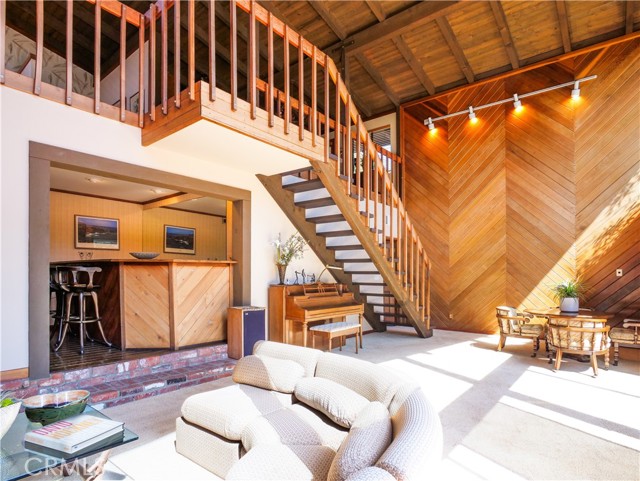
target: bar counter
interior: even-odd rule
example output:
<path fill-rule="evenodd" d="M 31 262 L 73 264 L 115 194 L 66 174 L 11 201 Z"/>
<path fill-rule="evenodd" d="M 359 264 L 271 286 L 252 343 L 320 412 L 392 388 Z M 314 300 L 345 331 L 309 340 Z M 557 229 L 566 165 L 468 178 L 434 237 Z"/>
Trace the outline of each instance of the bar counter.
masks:
<path fill-rule="evenodd" d="M 183 259 L 95 259 L 54 262 L 51 266 L 80 265 L 101 267 L 102 272 L 96 274 L 95 281 L 101 286 L 98 292 L 102 323 L 108 339 L 121 349 L 158 348 L 177 349 L 226 339 L 227 308 L 233 304 L 232 261 L 193 260 Z"/>

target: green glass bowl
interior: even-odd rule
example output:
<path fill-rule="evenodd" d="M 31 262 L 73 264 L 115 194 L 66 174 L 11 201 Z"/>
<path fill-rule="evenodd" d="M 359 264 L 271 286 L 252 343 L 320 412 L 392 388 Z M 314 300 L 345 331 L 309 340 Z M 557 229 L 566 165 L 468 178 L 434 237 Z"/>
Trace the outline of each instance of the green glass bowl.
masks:
<path fill-rule="evenodd" d="M 25 399 L 22 402 L 25 409 L 25 414 L 30 421 L 47 425 L 66 418 L 77 415 L 83 412 L 86 406 L 90 393 L 85 390 L 73 390 L 56 393 L 36 395 Z"/>

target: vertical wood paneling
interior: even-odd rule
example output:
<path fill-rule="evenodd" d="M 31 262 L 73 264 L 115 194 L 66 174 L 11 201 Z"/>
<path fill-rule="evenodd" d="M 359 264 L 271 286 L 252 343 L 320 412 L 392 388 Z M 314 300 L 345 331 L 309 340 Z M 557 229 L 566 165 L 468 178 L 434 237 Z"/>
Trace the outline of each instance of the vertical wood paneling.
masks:
<path fill-rule="evenodd" d="M 640 314 L 640 40 L 610 47 L 605 56 L 585 73 L 599 75 L 597 82 L 581 85 L 583 96 L 577 109 L 575 157 L 577 183 L 576 187 L 577 237 L 576 243 L 579 273 L 591 287 L 590 302 L 592 306 L 627 317 L 639 318 Z M 586 55 L 576 62 L 576 70 L 589 65 L 591 55 Z M 619 268 L 623 269 L 623 276 L 617 278 L 614 271 Z"/>
<path fill-rule="evenodd" d="M 507 226 L 507 304 L 522 308 L 555 306 L 548 287 L 575 276 L 575 250 L 573 246 L 575 235 L 575 188 L 573 110 L 566 90 L 558 90 L 525 99 L 523 111 L 516 113 L 509 105 L 506 118 Z M 551 83 L 567 82 L 573 75 L 557 67 L 549 66 L 515 77 L 507 82 L 507 92 L 526 92 L 546 87 Z"/>
<path fill-rule="evenodd" d="M 478 123 L 472 124 L 465 115 L 450 119 L 448 132 L 450 188 L 449 193 L 450 230 L 449 234 L 451 315 L 450 328 L 458 330 L 467 330 L 470 325 L 480 332 L 491 332 L 495 326 L 495 306 L 505 303 L 506 263 L 506 221 L 505 217 L 506 193 L 504 107 L 498 107 L 478 112 Z M 505 94 L 502 82 L 469 89 L 449 98 L 449 111 L 457 111 L 474 104 L 481 104 L 504 98 Z"/>
<path fill-rule="evenodd" d="M 619 317 L 640 317 L 640 45 L 639 39 L 608 48 L 604 55 L 596 52 L 576 58 L 574 62 L 551 65 L 484 86 L 468 89 L 433 102 L 434 111 L 424 106 L 414 112 L 418 119 L 404 112 L 403 152 L 406 163 L 406 202 L 433 263 L 432 306 L 434 327 L 477 332 L 496 332 L 494 308 L 502 302 L 519 307 L 544 307 L 556 304 L 549 292 L 551 286 L 578 274 L 591 286 L 586 305 L 614 313 Z M 516 115 L 510 105 L 477 111 L 480 121 L 473 127 L 464 115 L 446 122 L 437 122 L 438 132 L 431 135 L 422 124 L 423 116 L 435 116 L 552 85 L 595 73 L 599 79 L 581 85 L 583 97 L 577 103 L 570 100 L 567 88 L 524 99 L 524 111 Z M 615 277 L 616 268 L 623 268 L 623 277 Z"/>

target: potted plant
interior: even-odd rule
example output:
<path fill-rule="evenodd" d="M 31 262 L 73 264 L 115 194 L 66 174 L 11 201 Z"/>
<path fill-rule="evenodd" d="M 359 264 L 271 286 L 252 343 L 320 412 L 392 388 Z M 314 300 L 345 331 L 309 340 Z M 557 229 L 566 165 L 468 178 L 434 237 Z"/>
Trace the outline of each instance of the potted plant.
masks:
<path fill-rule="evenodd" d="M 559 303 L 561 311 L 566 312 L 575 313 L 579 312 L 579 300 L 584 298 L 587 290 L 585 285 L 581 280 L 577 279 L 575 280 L 568 280 L 553 287 L 552 290 L 555 300 Z"/>
<path fill-rule="evenodd" d="M 300 234 L 294 233 L 284 242 L 282 242 L 280 233 L 278 239 L 272 243 L 276 247 L 275 258 L 275 263 L 278 270 L 280 285 L 284 284 L 287 267 L 292 260 L 302 258 L 303 252 L 306 245 L 307 244 Z"/>

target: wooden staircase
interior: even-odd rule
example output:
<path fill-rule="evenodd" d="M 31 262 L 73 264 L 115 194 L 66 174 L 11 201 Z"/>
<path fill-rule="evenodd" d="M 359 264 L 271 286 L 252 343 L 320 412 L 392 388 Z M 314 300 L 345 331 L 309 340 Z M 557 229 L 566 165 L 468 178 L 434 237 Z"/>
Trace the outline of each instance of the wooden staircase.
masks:
<path fill-rule="evenodd" d="M 412 283 L 403 267 L 397 244 L 402 240 L 388 227 L 384 229 L 383 222 L 388 223 L 388 217 L 381 215 L 383 204 L 379 202 L 366 208 L 366 197 L 347 194 L 348 177 L 336 175 L 335 158 L 329 163 L 311 161 L 312 167 L 272 176 L 257 175 L 260 180 L 324 264 L 341 268 L 329 271 L 338 282 L 346 284 L 358 300 L 365 304 L 365 317 L 374 330 L 383 331 L 387 325 L 411 326 L 422 337 L 432 336 L 428 315 L 429 296 L 412 289 Z"/>

